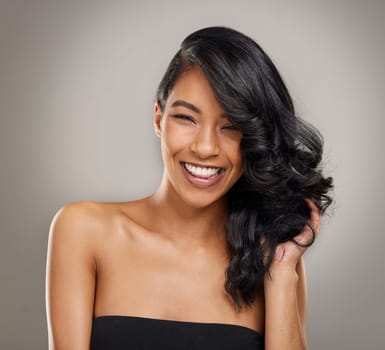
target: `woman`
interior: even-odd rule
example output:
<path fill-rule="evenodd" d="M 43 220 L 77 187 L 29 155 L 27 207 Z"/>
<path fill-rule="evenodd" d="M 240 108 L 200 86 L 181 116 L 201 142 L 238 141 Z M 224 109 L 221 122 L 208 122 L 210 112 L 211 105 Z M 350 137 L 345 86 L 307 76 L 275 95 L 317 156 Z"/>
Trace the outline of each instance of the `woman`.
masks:
<path fill-rule="evenodd" d="M 306 349 L 306 282 L 302 255 L 318 234 L 320 218 L 332 201 L 327 192 L 332 188 L 332 179 L 323 177 L 319 166 L 322 155 L 322 137 L 313 127 L 296 116 L 291 98 L 277 70 L 267 55 L 252 39 L 233 29 L 222 27 L 211 27 L 194 32 L 187 37 L 172 60 L 158 88 L 154 111 L 154 127 L 161 144 L 164 172 L 160 186 L 153 194 L 140 200 L 121 203 L 76 202 L 66 205 L 55 215 L 50 231 L 47 266 L 47 311 L 50 349 L 264 349 Z"/>

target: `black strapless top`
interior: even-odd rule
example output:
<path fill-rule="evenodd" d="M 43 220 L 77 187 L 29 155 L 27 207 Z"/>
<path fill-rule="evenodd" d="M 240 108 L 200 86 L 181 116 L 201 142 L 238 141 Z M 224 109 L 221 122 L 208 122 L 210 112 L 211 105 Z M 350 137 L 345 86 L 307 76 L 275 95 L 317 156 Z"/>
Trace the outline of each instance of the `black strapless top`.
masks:
<path fill-rule="evenodd" d="M 108 315 L 95 317 L 93 321 L 91 341 L 91 350 L 183 350 L 264 350 L 264 338 L 261 334 L 250 328 L 239 325 L 216 323 L 206 323 L 182 321 L 169 320 L 132 316 L 123 316 Z"/>

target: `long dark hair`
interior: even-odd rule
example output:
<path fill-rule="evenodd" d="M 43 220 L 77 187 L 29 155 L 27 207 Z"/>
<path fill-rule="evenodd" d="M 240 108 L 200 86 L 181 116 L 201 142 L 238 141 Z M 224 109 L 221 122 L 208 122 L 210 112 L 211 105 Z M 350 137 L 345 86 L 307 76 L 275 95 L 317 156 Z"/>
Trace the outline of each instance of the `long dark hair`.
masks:
<path fill-rule="evenodd" d="M 313 200 L 323 215 L 332 201 L 328 193 L 333 187 L 333 179 L 322 175 L 320 167 L 323 149 L 323 139 L 321 134 L 311 125 L 296 115 L 291 97 L 277 69 L 268 56 L 258 44 L 247 36 L 233 29 L 225 27 L 209 27 L 197 31 L 187 36 L 183 41 L 180 48 L 171 61 L 159 85 L 156 96 L 163 111 L 170 92 L 181 73 L 192 67 L 199 67 L 207 79 L 219 103 L 228 117 L 243 134 L 241 143 L 243 167 L 243 175 L 227 194 L 228 206 L 227 236 L 231 254 L 230 263 L 226 270 L 226 278 L 225 289 L 231 296 L 237 308 L 242 309 L 242 301 L 249 306 L 254 302 L 258 288 L 262 287 L 265 274 L 268 273 L 277 245 L 291 239 L 303 230 L 310 217 L 310 209 L 304 200 L 306 198 Z"/>

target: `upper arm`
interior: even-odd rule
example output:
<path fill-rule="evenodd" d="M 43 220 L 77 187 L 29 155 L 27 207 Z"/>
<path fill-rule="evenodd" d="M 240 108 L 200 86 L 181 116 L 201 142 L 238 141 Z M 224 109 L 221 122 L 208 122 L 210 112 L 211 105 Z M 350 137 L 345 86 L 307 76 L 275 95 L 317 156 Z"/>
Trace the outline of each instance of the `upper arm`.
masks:
<path fill-rule="evenodd" d="M 50 228 L 48 242 L 46 274 L 46 305 L 49 340 L 49 348 L 53 350 L 70 349 L 89 349 L 89 345 L 92 326 L 93 309 L 95 290 L 96 271 L 91 234 L 92 207 L 82 202 L 66 205 L 58 211 L 52 221 Z"/>

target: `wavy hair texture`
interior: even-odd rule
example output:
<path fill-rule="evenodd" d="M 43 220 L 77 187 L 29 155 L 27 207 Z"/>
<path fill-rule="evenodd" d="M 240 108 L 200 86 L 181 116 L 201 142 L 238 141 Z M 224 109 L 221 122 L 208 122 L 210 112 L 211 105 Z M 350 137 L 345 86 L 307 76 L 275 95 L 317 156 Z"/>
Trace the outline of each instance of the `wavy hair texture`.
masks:
<path fill-rule="evenodd" d="M 209 27 L 197 31 L 187 36 L 183 41 L 180 48 L 171 61 L 157 89 L 156 97 L 163 111 L 170 92 L 179 76 L 190 68 L 199 67 L 207 79 L 219 103 L 228 117 L 243 134 L 241 144 L 243 167 L 243 175 L 227 193 L 228 205 L 227 238 L 231 254 L 230 263 L 226 270 L 225 291 L 229 293 L 238 310 L 242 309 L 242 304 L 251 305 L 255 299 L 258 288 L 262 287 L 265 274 L 268 273 L 278 244 L 290 240 L 303 230 L 310 217 L 310 209 L 304 200 L 306 198 L 313 200 L 323 215 L 333 199 L 327 194 L 333 187 L 333 179 L 322 175 L 321 163 L 323 150 L 323 139 L 321 134 L 310 124 L 296 115 L 293 103 L 288 91 L 277 69 L 269 57 L 257 43 L 247 36 L 233 29 L 225 27 Z"/>

